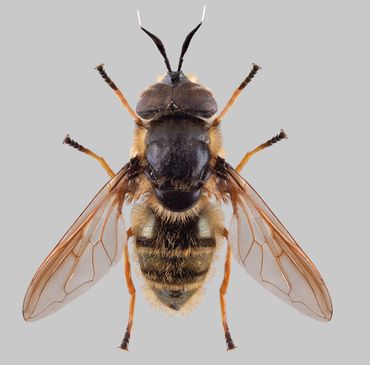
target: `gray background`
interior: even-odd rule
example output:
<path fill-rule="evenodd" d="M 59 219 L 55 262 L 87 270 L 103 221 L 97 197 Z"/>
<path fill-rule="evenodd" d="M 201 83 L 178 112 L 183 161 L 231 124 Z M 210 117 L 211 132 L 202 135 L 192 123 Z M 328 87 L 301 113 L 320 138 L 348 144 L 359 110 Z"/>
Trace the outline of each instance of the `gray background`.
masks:
<path fill-rule="evenodd" d="M 366 1 L 208 1 L 205 23 L 195 37 L 182 68 L 199 76 L 199 80 L 213 90 L 221 108 L 255 61 L 263 68 L 229 113 L 222 124 L 228 160 L 235 166 L 245 152 L 274 135 L 283 127 L 290 138 L 257 155 L 242 173 L 265 199 L 318 266 L 330 290 L 334 305 L 334 316 L 331 323 L 325 324 L 306 318 L 263 290 L 238 267 L 234 266 L 227 301 L 230 328 L 239 349 L 226 353 L 219 311 L 218 288 L 221 281 L 223 258 L 218 264 L 201 305 L 187 318 L 172 318 L 150 306 L 139 290 L 130 353 L 124 353 L 116 348 L 122 338 L 127 317 L 128 298 L 120 264 L 90 291 L 51 317 L 29 324 L 22 321 L 21 304 L 29 281 L 40 263 L 107 178 L 95 161 L 60 144 L 66 133 L 103 156 L 116 171 L 127 161 L 134 125 L 111 91 L 94 70 L 95 65 L 105 61 L 107 71 L 134 106 L 140 91 L 165 70 L 162 58 L 149 38 L 138 29 L 136 7 L 141 10 L 143 24 L 163 39 L 172 63 L 176 64 L 183 38 L 200 20 L 203 1 L 45 1 L 2 1 L 0 16 L 1 52 L 1 200 L 2 204 L 1 283 L 1 362 L 51 364 L 83 363 L 88 364 L 188 363 L 192 362 L 268 364 L 358 363 L 368 363 L 369 288 L 368 195 L 369 85 L 369 10 Z"/>

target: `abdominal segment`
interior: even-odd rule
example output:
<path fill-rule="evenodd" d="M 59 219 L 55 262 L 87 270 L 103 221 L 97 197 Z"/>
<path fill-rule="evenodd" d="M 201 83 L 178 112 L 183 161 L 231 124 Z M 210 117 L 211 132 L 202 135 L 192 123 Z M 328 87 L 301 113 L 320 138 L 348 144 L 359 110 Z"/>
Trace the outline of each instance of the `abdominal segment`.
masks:
<path fill-rule="evenodd" d="M 141 249 L 141 254 L 138 254 L 141 271 L 144 277 L 148 282 L 149 286 L 162 304 L 174 310 L 180 310 L 183 305 L 193 296 L 202 285 L 209 270 L 213 254 L 213 250 L 207 249 L 205 253 L 198 255 L 196 249 L 192 249 L 193 252 L 187 257 L 167 257 L 160 254 L 143 253 L 146 251 Z"/>
<path fill-rule="evenodd" d="M 132 215 L 132 227 L 135 238 L 135 249 L 138 257 L 140 268 L 147 285 L 156 298 L 161 304 L 179 312 L 183 307 L 197 292 L 202 286 L 208 274 L 216 247 L 218 224 L 215 224 L 215 216 L 208 207 L 201 211 L 199 215 L 189 218 L 185 221 L 169 221 L 154 212 L 151 208 L 143 204 L 135 206 Z"/>

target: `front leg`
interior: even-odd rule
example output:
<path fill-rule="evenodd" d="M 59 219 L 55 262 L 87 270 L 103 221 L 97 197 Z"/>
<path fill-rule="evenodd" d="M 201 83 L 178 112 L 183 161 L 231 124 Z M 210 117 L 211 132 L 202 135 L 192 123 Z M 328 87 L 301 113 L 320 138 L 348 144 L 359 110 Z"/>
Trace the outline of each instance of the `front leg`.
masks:
<path fill-rule="evenodd" d="M 133 118 L 136 124 L 141 127 L 145 127 L 143 122 L 131 107 L 126 99 L 120 90 L 107 74 L 104 69 L 104 66 L 105 65 L 101 64 L 96 67 L 96 69 L 104 80 L 112 89 L 122 104 L 130 114 Z"/>

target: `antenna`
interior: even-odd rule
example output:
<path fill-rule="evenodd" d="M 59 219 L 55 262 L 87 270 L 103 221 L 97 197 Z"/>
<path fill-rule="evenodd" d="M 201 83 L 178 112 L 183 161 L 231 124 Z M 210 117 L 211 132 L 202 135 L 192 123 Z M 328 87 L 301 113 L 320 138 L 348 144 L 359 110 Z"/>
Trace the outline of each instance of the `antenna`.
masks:
<path fill-rule="evenodd" d="M 183 59 L 185 54 L 186 53 L 192 39 L 197 30 L 199 29 L 202 24 L 204 20 L 206 8 L 206 6 L 204 5 L 201 19 L 200 23 L 189 33 L 185 39 L 184 43 L 183 43 L 181 52 L 179 60 L 177 72 L 180 72 L 183 63 Z"/>
<path fill-rule="evenodd" d="M 161 40 L 156 36 L 152 33 L 150 32 L 142 26 L 139 10 L 137 10 L 138 21 L 141 29 L 153 40 L 162 56 L 163 56 L 167 69 L 171 74 L 172 72 L 172 71 L 166 52 L 165 48 Z"/>

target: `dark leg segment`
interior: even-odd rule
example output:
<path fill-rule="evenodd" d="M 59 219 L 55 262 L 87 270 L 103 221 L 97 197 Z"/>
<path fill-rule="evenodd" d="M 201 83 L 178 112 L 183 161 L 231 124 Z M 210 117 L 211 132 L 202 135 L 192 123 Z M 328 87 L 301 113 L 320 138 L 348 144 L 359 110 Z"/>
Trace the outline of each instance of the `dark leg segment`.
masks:
<path fill-rule="evenodd" d="M 125 275 L 128 291 L 130 296 L 129 309 L 129 318 L 124 337 L 120 346 L 121 349 L 128 351 L 128 346 L 130 339 L 131 331 L 133 323 L 136 292 L 132 279 L 131 274 L 131 267 L 128 249 L 128 242 L 126 242 L 124 248 L 124 265 Z M 128 233 L 128 239 L 132 234 L 130 229 L 127 233 Z"/>
<path fill-rule="evenodd" d="M 221 309 L 222 323 L 224 328 L 225 338 L 227 346 L 227 350 L 231 350 L 236 348 L 231 336 L 227 322 L 226 313 L 226 302 L 224 297 L 227 291 L 230 276 L 231 266 L 231 249 L 228 243 L 227 248 L 224 272 L 224 278 L 222 284 L 220 288 L 220 301 Z"/>

